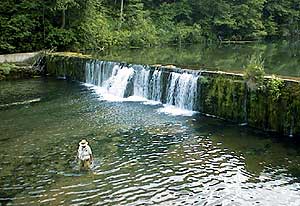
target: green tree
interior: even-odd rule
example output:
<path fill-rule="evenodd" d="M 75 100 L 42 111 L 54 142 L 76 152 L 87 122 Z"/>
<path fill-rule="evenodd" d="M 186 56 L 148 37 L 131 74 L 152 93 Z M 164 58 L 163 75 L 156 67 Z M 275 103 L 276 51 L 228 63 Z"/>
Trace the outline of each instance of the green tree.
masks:
<path fill-rule="evenodd" d="M 57 0 L 24 0 L 20 1 L 14 0 L 2 0 L 0 6 L 0 53 L 7 53 L 39 50 L 45 48 L 56 48 L 57 50 L 100 49 L 113 46 L 130 46 L 137 47 L 171 43 L 180 44 L 204 41 L 231 40 L 285 39 L 300 39 L 300 0 L 294 0 L 187 0 Z"/>
<path fill-rule="evenodd" d="M 299 37 L 300 33 L 299 29 L 300 21 L 300 1 L 296 0 L 268 0 L 265 5 L 263 10 L 263 14 L 265 22 L 264 23 L 268 29 L 268 36 L 272 38 L 291 37 Z"/>
<path fill-rule="evenodd" d="M 54 10 L 60 11 L 62 12 L 61 17 L 61 28 L 63 29 L 65 28 L 66 20 L 66 10 L 67 10 L 73 7 L 77 7 L 80 5 L 74 0 L 56 0 L 56 3 L 54 7 Z"/>
<path fill-rule="evenodd" d="M 266 0 L 246 0 L 248 1 L 243 1 L 243 3 L 236 5 L 232 6 L 234 13 L 234 18 L 236 22 L 236 25 L 235 36 L 239 36 L 239 39 L 243 39 L 250 40 L 260 39 L 267 35 L 267 33 L 264 26 L 262 17 L 262 13 Z"/>

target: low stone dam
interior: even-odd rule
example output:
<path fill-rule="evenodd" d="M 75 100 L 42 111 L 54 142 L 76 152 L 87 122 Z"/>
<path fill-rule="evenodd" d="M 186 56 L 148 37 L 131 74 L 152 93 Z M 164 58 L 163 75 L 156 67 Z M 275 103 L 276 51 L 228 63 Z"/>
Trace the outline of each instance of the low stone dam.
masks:
<path fill-rule="evenodd" d="M 262 87 L 254 88 L 245 79 L 242 74 L 209 71 L 181 69 L 173 66 L 147 65 L 138 65 L 116 62 L 103 61 L 84 56 L 80 57 L 49 54 L 46 58 L 46 64 L 47 72 L 58 77 L 81 81 L 101 88 L 106 94 L 121 98 L 140 97 L 150 100 L 156 101 L 166 105 L 171 105 L 177 108 L 189 111 L 194 111 L 226 120 L 235 122 L 241 125 L 245 125 L 269 132 L 273 132 L 289 136 L 300 136 L 300 82 L 296 80 L 275 78 L 275 77 L 266 76 Z"/>

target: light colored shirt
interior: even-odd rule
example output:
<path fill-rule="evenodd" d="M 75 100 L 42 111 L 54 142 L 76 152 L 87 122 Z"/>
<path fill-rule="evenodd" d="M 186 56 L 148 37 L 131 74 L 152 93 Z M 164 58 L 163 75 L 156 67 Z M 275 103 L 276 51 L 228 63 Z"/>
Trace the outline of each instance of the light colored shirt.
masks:
<path fill-rule="evenodd" d="M 83 160 L 88 160 L 90 159 L 90 155 L 92 155 L 92 152 L 90 147 L 88 146 L 90 145 L 85 145 L 87 146 L 83 147 L 80 145 L 78 149 L 78 157 L 79 159 L 85 161 Z"/>

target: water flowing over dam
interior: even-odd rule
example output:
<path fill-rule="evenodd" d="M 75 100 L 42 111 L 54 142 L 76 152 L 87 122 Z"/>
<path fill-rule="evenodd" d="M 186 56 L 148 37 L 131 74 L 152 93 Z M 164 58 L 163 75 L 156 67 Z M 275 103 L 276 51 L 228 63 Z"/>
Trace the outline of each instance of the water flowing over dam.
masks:
<path fill-rule="evenodd" d="M 291 79 L 277 79 L 270 76 L 265 76 L 263 80 L 263 89 L 251 89 L 242 74 L 231 73 L 215 71 L 193 70 L 183 69 L 172 66 L 146 65 L 139 65 L 115 62 L 102 61 L 88 57 L 80 57 L 66 56 L 58 54 L 54 54 L 46 56 L 46 66 L 49 73 L 56 76 L 67 77 L 67 79 L 79 81 L 96 86 L 100 95 L 107 95 L 111 101 L 115 98 L 135 99 L 139 98 L 142 101 L 154 101 L 164 105 L 162 112 L 173 114 L 171 110 L 179 109 L 178 115 L 184 110 L 184 113 L 191 115 L 196 111 L 206 115 L 212 116 L 263 130 L 264 131 L 273 132 L 289 136 L 300 136 L 300 81 Z"/>
<path fill-rule="evenodd" d="M 151 70 L 150 67 L 144 66 L 127 67 L 118 63 L 99 61 L 86 63 L 86 83 L 92 84 L 103 88 L 110 94 L 123 98 L 131 96 L 137 96 L 156 101 L 169 105 L 173 105 L 181 109 L 192 110 L 197 110 L 198 84 L 199 72 L 189 73 L 183 71 L 180 73 L 172 71 L 167 73 L 161 70 Z"/>

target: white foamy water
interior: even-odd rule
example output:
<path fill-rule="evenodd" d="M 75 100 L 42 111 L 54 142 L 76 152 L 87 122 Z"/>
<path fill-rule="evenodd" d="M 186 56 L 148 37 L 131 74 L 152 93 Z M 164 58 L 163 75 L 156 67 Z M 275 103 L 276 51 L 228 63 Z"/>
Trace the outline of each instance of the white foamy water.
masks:
<path fill-rule="evenodd" d="M 197 102 L 197 89 L 198 75 L 186 73 L 175 73 L 177 72 L 164 73 L 160 70 L 151 71 L 149 68 L 141 66 L 137 68 L 121 66 L 121 65 L 117 63 L 97 61 L 97 62 L 88 63 L 86 66 L 86 83 L 94 85 L 98 87 L 92 87 L 95 91 L 103 100 L 112 101 L 129 101 L 142 102 L 146 105 L 159 105 L 163 102 L 167 105 L 157 111 L 173 115 L 185 115 L 189 116 L 195 113 L 193 110 L 195 110 Z"/>
<path fill-rule="evenodd" d="M 172 72 L 170 76 L 168 93 L 167 100 L 167 104 L 176 106 L 183 109 L 192 110 L 195 104 L 197 95 L 197 84 L 198 76 L 195 76 L 192 74 L 185 73 L 181 74 L 173 72 Z"/>
<path fill-rule="evenodd" d="M 189 110 L 183 109 L 170 105 L 165 105 L 161 108 L 157 109 L 157 110 L 159 113 L 163 113 L 174 116 L 191 116 L 197 113 L 197 112 Z"/>
<path fill-rule="evenodd" d="M 145 105 L 158 105 L 163 104 L 161 102 L 152 100 L 149 100 L 143 103 Z"/>
<path fill-rule="evenodd" d="M 157 101 L 161 101 L 162 90 L 161 87 L 161 76 L 162 72 L 157 70 L 155 70 L 151 78 L 148 86 L 149 94 L 149 99 Z"/>
<path fill-rule="evenodd" d="M 138 96 L 131 96 L 127 98 L 124 98 L 124 101 L 133 102 L 145 102 L 150 101 L 144 97 Z"/>
<path fill-rule="evenodd" d="M 105 81 L 103 86 L 107 89 L 108 93 L 118 97 L 124 97 L 125 93 L 128 83 L 133 76 L 134 72 L 133 68 L 123 67 L 124 68 L 120 69 L 117 70 L 115 75 L 110 77 L 109 79 Z"/>
<path fill-rule="evenodd" d="M 145 97 L 148 97 L 148 88 L 149 78 L 150 70 L 142 69 L 141 71 L 136 73 L 134 84 L 134 95 Z"/>

